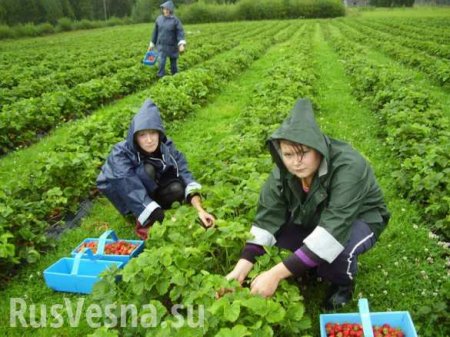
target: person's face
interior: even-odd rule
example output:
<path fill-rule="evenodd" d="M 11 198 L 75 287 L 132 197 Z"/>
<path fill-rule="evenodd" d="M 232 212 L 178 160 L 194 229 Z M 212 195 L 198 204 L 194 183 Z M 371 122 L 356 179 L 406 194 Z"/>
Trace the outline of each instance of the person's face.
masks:
<path fill-rule="evenodd" d="M 319 152 L 305 145 L 299 144 L 295 144 L 288 142 L 280 141 L 280 148 L 282 160 L 285 166 L 290 173 L 296 176 L 301 179 L 311 180 L 314 176 L 318 169 L 320 165 L 322 157 Z"/>
<path fill-rule="evenodd" d="M 169 16 L 170 14 L 170 10 L 166 8 L 163 7 L 162 10 L 164 16 Z"/>
<path fill-rule="evenodd" d="M 148 129 L 146 130 L 142 130 L 137 132 L 136 135 L 136 141 L 140 148 L 144 151 L 150 154 L 151 153 L 155 152 L 158 147 L 159 143 L 159 134 L 157 130 L 154 130 Z"/>

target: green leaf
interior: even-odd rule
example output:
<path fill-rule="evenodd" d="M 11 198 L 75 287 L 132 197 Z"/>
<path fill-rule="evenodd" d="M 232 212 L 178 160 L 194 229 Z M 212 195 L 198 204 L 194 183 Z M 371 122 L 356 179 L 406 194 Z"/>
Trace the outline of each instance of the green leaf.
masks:
<path fill-rule="evenodd" d="M 230 306 L 227 298 L 223 297 L 218 300 L 214 302 L 212 306 L 208 308 L 208 311 L 213 315 L 221 315 L 226 311 L 225 308 L 229 309 L 227 308 Z"/>
<path fill-rule="evenodd" d="M 168 255 L 164 255 L 162 258 L 161 263 L 166 267 L 167 267 L 171 265 L 173 260 L 172 261 L 172 257 Z"/>
<path fill-rule="evenodd" d="M 239 302 L 235 302 L 231 304 L 231 306 L 224 311 L 224 319 L 229 321 L 231 322 L 235 322 L 238 318 L 240 314 L 240 304 Z"/>
<path fill-rule="evenodd" d="M 179 286 L 183 286 L 185 285 L 187 280 L 186 279 L 181 273 L 177 273 L 173 275 L 171 281 L 172 283 Z"/>
<path fill-rule="evenodd" d="M 286 319 L 288 319 L 296 321 L 300 320 L 303 317 L 304 313 L 304 307 L 303 303 L 290 303 L 286 313 Z"/>
<path fill-rule="evenodd" d="M 257 296 L 252 296 L 251 298 L 247 299 L 242 302 L 242 306 L 249 308 L 249 310 L 262 317 L 266 316 L 268 312 L 268 309 L 266 305 L 266 301 L 264 298 Z"/>
<path fill-rule="evenodd" d="M 142 283 L 135 283 L 132 288 L 134 293 L 137 295 L 142 295 L 144 288 L 144 284 Z"/>
<path fill-rule="evenodd" d="M 286 312 L 284 308 L 278 303 L 276 303 L 272 301 L 268 301 L 267 304 L 267 308 L 268 312 L 267 313 L 266 318 L 269 323 L 277 323 L 282 322 L 286 314 Z"/>
<path fill-rule="evenodd" d="M 165 295 L 168 291 L 170 283 L 169 282 L 167 279 L 161 279 L 163 280 L 159 280 L 156 284 L 156 288 L 158 292 L 159 295 Z"/>
<path fill-rule="evenodd" d="M 26 258 L 28 263 L 34 263 L 38 261 L 40 257 L 40 256 L 39 252 L 32 248 L 31 248 L 27 250 L 27 254 Z"/>
<path fill-rule="evenodd" d="M 110 330 L 109 328 L 105 327 L 101 327 L 101 328 L 94 330 L 96 331 L 92 334 L 86 335 L 89 337 L 118 337 L 119 335 L 119 334 L 117 330 Z"/>
<path fill-rule="evenodd" d="M 216 337 L 238 337 L 251 336 L 251 334 L 245 326 L 241 325 L 237 325 L 231 329 L 227 328 L 223 328 L 219 331 L 220 332 L 214 336 Z"/>

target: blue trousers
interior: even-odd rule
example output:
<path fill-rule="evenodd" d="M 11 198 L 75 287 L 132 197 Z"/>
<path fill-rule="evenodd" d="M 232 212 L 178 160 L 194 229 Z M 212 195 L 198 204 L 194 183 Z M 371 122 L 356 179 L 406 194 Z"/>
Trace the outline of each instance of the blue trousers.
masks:
<path fill-rule="evenodd" d="M 159 56 L 158 71 L 157 76 L 161 78 L 161 77 L 165 76 L 165 69 L 167 58 L 171 59 L 170 60 L 170 64 L 171 72 L 172 76 L 178 72 L 177 61 L 178 57 L 171 57 L 166 54 L 167 53 L 161 52 L 160 51 Z"/>
<path fill-rule="evenodd" d="M 347 285 L 352 283 L 357 273 L 357 257 L 371 248 L 376 243 L 376 237 L 368 225 L 364 221 L 356 220 L 352 223 L 352 228 L 350 237 L 345 246 L 345 248 L 337 258 L 331 263 L 324 262 L 317 267 L 317 275 L 335 284 L 342 285 Z M 303 229 L 299 226 L 294 224 L 286 224 L 275 234 L 277 241 L 276 246 L 294 251 L 303 246 L 303 240 L 312 232 Z"/>

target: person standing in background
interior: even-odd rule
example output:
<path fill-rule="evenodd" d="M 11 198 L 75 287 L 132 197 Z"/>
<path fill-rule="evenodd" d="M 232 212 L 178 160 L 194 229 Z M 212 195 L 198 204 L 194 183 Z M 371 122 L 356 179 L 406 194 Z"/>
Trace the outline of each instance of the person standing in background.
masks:
<path fill-rule="evenodd" d="M 174 14 L 174 5 L 172 1 L 165 1 L 160 7 L 162 11 L 162 15 L 159 15 L 156 20 L 151 41 L 149 45 L 148 50 L 156 48 L 159 54 L 159 68 L 157 76 L 160 78 L 165 76 L 165 67 L 167 58 L 170 58 L 170 62 L 171 74 L 173 75 L 178 72 L 177 61 L 180 53 L 184 52 L 186 44 L 186 41 L 184 37 L 184 30 L 181 22 Z"/>

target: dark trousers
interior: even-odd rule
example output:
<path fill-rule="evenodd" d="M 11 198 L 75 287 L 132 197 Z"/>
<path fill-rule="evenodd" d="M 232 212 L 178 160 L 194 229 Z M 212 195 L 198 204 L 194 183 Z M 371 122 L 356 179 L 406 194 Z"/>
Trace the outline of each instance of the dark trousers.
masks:
<path fill-rule="evenodd" d="M 185 187 L 183 181 L 176 176 L 176 175 L 169 172 L 161 177 L 157 182 L 155 178 L 156 176 L 156 171 L 154 166 L 149 163 L 144 163 L 144 170 L 147 176 L 146 178 L 151 180 L 152 184 L 153 183 L 151 188 L 147 188 L 147 191 L 152 199 L 153 199 L 164 209 L 169 209 L 174 202 L 182 202 L 184 199 L 184 193 Z M 143 184 L 148 186 L 148 184 Z"/>
<path fill-rule="evenodd" d="M 167 58 L 171 59 L 170 60 L 170 64 L 171 72 L 172 76 L 178 72 L 177 61 L 178 57 L 171 57 L 166 54 L 167 53 L 161 52 L 160 51 L 159 57 L 158 72 L 156 76 L 161 77 L 165 76 L 165 69 Z"/>
<path fill-rule="evenodd" d="M 367 251 L 375 244 L 376 240 L 375 235 L 365 221 L 355 220 L 352 224 L 352 228 L 350 237 L 346 244 L 342 253 L 331 263 L 324 262 L 317 267 L 317 275 L 335 284 L 342 285 L 346 285 L 352 283 L 357 273 L 357 259 L 359 255 Z M 312 231 L 306 231 L 299 226 L 294 224 L 286 224 L 275 234 L 277 241 L 276 246 L 294 251 L 303 246 L 303 241 Z"/>

